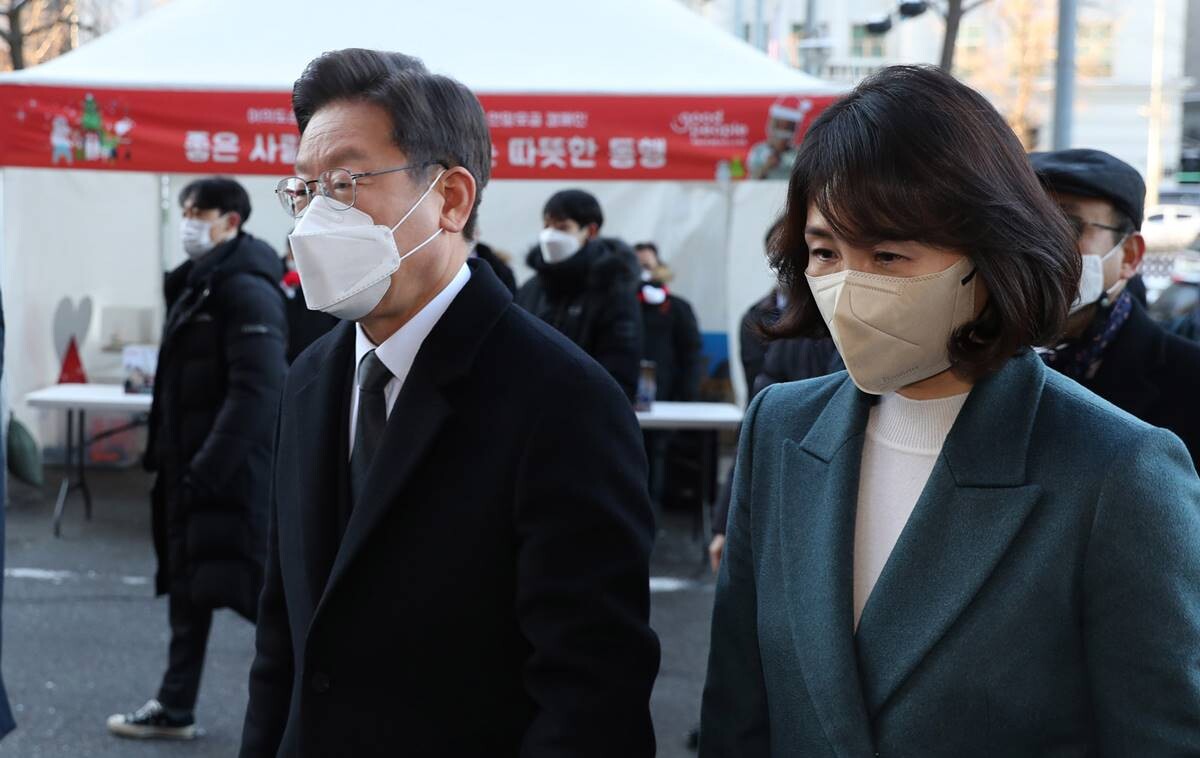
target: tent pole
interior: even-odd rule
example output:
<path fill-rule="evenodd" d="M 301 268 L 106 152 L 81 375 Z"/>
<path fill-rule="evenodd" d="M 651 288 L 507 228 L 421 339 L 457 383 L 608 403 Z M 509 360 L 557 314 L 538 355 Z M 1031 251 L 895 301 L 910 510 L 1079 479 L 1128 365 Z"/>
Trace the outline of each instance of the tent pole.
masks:
<path fill-rule="evenodd" d="M 159 192 L 157 212 L 159 231 L 159 267 L 164 273 L 169 270 L 167 256 L 169 231 L 168 227 L 170 195 L 170 179 L 168 174 L 158 174 Z"/>
<path fill-rule="evenodd" d="M 4 188 L 8 168 L 0 168 L 0 282 L 7 284 L 6 274 L 9 270 L 7 256 Z M 7 451 L 7 434 L 10 409 L 8 399 L 8 373 L 0 368 L 0 446 Z M 11 293 L 7 287 L 0 286 L 0 300 L 7 301 L 5 305 L 11 303 Z M 11 334 L 6 331 L 0 349 L 4 349 L 13 342 Z M 7 506 L 7 494 L 0 502 L 0 509 Z M 11 365 L 0 357 L 0 365 Z M 7 323 L 12 327 L 11 310 Z M 6 471 L 0 471 L 0 476 L 6 476 Z M 4 314 L 0 313 L 0 319 Z"/>
<path fill-rule="evenodd" d="M 737 358 L 740 354 L 740 323 L 737 323 L 737 310 L 733 305 L 732 299 L 733 283 L 735 279 L 735 257 L 736 252 L 733 248 L 733 229 L 736 183 L 726 178 L 719 185 L 722 191 L 725 207 L 723 248 L 725 269 L 724 319 L 727 329 L 728 361 L 730 378 L 734 393 L 736 403 L 744 407 L 749 399 L 748 394 L 749 390 L 740 371 L 740 362 Z"/>

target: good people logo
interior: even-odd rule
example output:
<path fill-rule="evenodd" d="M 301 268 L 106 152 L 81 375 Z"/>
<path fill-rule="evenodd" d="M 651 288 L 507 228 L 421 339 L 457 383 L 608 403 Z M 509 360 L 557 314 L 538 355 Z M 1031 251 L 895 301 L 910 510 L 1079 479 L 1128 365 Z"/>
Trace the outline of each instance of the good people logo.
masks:
<path fill-rule="evenodd" d="M 718 147 L 743 146 L 748 143 L 750 131 L 749 125 L 744 122 L 727 120 L 725 110 L 708 110 L 686 111 L 676 114 L 669 126 L 674 133 L 689 136 L 692 146 Z"/>

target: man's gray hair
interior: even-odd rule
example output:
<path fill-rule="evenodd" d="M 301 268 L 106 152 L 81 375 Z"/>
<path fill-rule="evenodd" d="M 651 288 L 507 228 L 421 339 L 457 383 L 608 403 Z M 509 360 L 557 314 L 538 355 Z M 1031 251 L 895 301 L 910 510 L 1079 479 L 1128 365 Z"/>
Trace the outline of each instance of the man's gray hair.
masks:
<path fill-rule="evenodd" d="M 472 240 L 483 189 L 490 178 L 492 147 L 485 114 L 478 100 L 470 90 L 454 79 L 430 73 L 420 59 L 399 53 L 352 48 L 323 54 L 310 62 L 293 86 L 292 105 L 301 135 L 318 109 L 338 101 L 362 101 L 380 106 L 389 114 L 393 125 L 393 141 L 412 163 L 426 166 L 417 176 L 427 178 L 435 164 L 448 168 L 462 166 L 474 177 L 477 187 L 475 205 L 464 229 L 464 237 Z"/>

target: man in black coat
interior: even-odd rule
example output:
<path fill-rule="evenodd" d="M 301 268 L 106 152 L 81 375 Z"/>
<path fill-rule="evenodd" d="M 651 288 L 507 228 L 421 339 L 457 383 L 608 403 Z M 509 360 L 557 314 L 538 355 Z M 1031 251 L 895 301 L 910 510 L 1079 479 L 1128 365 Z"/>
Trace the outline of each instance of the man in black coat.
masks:
<path fill-rule="evenodd" d="M 310 302 L 348 319 L 301 354 L 289 373 L 281 406 L 267 569 L 241 754 L 243 758 L 286 756 L 616 756 L 638 758 L 655 754 L 648 702 L 659 659 L 658 641 L 649 626 L 649 559 L 654 531 L 645 487 L 646 465 L 635 416 L 615 382 L 576 346 L 514 304 L 488 264 L 467 257 L 480 191 L 490 175 L 491 147 L 484 111 L 468 89 L 401 54 L 348 49 L 316 58 L 295 85 L 292 101 L 302 135 L 289 202 L 301 215 L 291 241 Z M 368 270 L 343 266 L 348 253 L 380 264 Z M 358 228 L 372 241 L 347 248 L 345 230 Z M 369 233 L 376 223 L 394 230 L 382 238 Z"/>
<path fill-rule="evenodd" d="M 1042 355 L 1048 364 L 1119 407 L 1146 422 L 1172 431 L 1186 443 L 1195 464 L 1200 458 L 1200 405 L 1195 396 L 1200 383 L 1200 346 L 1165 331 L 1150 318 L 1141 302 L 1129 290 L 1126 283 L 1134 277 L 1145 253 L 1145 242 L 1140 234 L 1145 188 L 1138 170 L 1106 153 L 1088 148 L 1031 154 L 1032 165 L 1077 231 L 1078 247 L 1085 263 L 1080 296 L 1073 308 L 1065 341 Z"/>
<path fill-rule="evenodd" d="M 813 338 L 799 337 L 774 340 L 768 344 L 761 369 L 749 390 L 749 396 L 752 400 L 757 394 L 770 385 L 819 377 L 845 370 L 845 365 L 831 338 Z"/>
<path fill-rule="evenodd" d="M 643 282 L 639 294 L 642 310 L 643 336 L 643 358 L 656 363 L 656 399 L 663 401 L 692 402 L 698 399 L 702 368 L 701 361 L 702 338 L 694 311 L 690 302 L 668 290 L 668 285 L 673 276 L 669 267 L 662 263 L 656 246 L 650 242 L 641 242 L 634 247 L 641 268 Z"/>
<path fill-rule="evenodd" d="M 213 611 L 228 607 L 253 622 L 261 587 L 266 544 L 266 515 L 276 414 L 285 371 L 286 317 L 279 285 L 281 261 L 271 247 L 241 230 L 251 211 L 247 193 L 235 180 L 209 177 L 189 184 L 180 195 L 184 218 L 182 236 L 189 260 L 166 276 L 165 293 L 168 308 L 156 374 L 146 464 L 157 476 L 152 493 L 153 536 L 158 559 L 156 592 L 169 595 L 170 642 L 168 667 L 157 696 L 134 712 L 109 718 L 108 730 L 121 737 L 189 739 L 197 734 L 193 714 Z"/>
<path fill-rule="evenodd" d="M 621 240 L 598 236 L 604 220 L 598 200 L 584 190 L 559 191 L 549 199 L 543 211 L 544 226 L 538 246 L 530 251 L 527 262 L 536 274 L 518 290 L 517 303 L 565 335 L 602 365 L 622 387 L 631 401 L 636 395 L 642 352 L 641 308 L 637 296 L 641 271 L 633 251 Z"/>
<path fill-rule="evenodd" d="M 762 334 L 761 329 L 773 323 L 778 319 L 784 305 L 782 296 L 776 288 L 753 304 L 742 316 L 739 329 L 740 359 L 743 369 L 747 392 L 750 393 L 758 376 L 762 373 L 769 344 L 767 338 Z"/>
<path fill-rule="evenodd" d="M 701 355 L 702 339 L 691 303 L 667 290 L 673 273 L 660 259 L 657 247 L 653 242 L 641 242 L 634 247 L 642 272 L 643 283 L 639 292 L 642 311 L 643 335 L 643 359 L 655 363 L 656 401 L 692 402 L 698 399 L 701 376 Z M 676 440 L 682 439 L 670 431 L 646 431 L 644 435 L 650 467 L 649 489 L 656 508 L 660 513 L 663 503 L 668 458 Z"/>
<path fill-rule="evenodd" d="M 762 330 L 777 321 L 786 303 L 782 293 L 777 286 L 761 299 L 755 302 L 741 317 L 739 333 L 740 359 L 743 367 L 746 391 L 752 396 L 756 379 L 763 370 L 769 342 Z M 764 238 L 764 251 L 769 252 L 772 240 L 782 227 L 783 219 L 779 218 L 768 230 Z"/>

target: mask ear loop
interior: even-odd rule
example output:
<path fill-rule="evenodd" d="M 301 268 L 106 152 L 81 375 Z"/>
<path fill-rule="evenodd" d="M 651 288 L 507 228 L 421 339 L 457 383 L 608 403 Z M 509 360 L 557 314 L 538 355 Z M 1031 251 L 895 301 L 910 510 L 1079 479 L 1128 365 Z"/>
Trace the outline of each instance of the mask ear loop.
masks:
<path fill-rule="evenodd" d="M 401 262 L 421 249 L 442 233 L 442 229 L 438 228 L 435 232 L 422 242 L 407 253 L 399 258 L 400 262 Z"/>
<path fill-rule="evenodd" d="M 1121 287 L 1125 280 L 1119 279 L 1114 285 L 1103 292 L 1099 301 L 1097 301 L 1100 308 L 1105 309 L 1111 306 L 1116 301 L 1112 291 Z M 1113 248 L 1102 256 L 1100 256 L 1102 263 L 1106 263 L 1109 257 L 1119 252 L 1123 252 L 1124 244 L 1133 233 L 1127 231 Z"/>
<path fill-rule="evenodd" d="M 399 226 L 403 224 L 430 193 L 442 175 L 447 171 L 444 167 L 438 174 L 425 191 L 412 206 L 406 214 L 392 227 L 390 231 L 394 232 Z"/>

